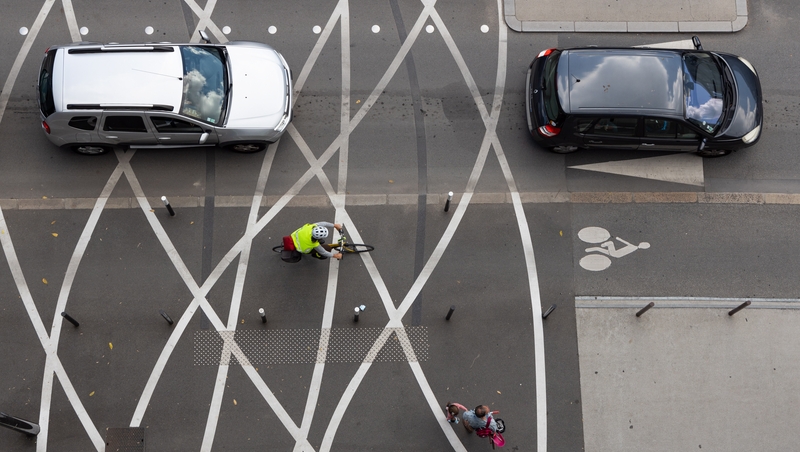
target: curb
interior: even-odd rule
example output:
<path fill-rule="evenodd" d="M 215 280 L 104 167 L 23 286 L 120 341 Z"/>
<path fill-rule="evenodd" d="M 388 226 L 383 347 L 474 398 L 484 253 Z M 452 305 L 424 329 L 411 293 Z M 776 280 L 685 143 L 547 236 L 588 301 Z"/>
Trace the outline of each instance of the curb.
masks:
<path fill-rule="evenodd" d="M 731 204 L 800 205 L 800 194 L 770 193 L 722 193 L 688 192 L 518 192 L 521 203 L 527 204 L 571 203 L 576 204 Z M 0 199 L 0 210 L 92 210 L 98 201 L 94 198 L 51 198 L 47 199 Z M 414 194 L 351 194 L 346 197 L 346 207 L 366 206 L 417 205 L 420 197 Z M 332 201 L 325 195 L 295 196 L 287 203 L 286 207 L 333 207 Z M 511 204 L 514 196 L 509 192 L 494 193 L 473 193 L 470 204 Z M 219 196 L 214 198 L 214 206 L 222 208 L 228 207 L 247 208 L 252 206 L 253 196 Z M 171 206 L 178 208 L 192 208 L 205 207 L 206 197 L 177 196 L 169 198 Z M 104 209 L 140 209 L 137 197 L 108 198 Z M 447 194 L 426 194 L 426 205 L 444 204 Z M 271 207 L 280 200 L 282 196 L 264 196 L 261 200 L 260 207 Z M 159 197 L 147 197 L 152 209 L 161 208 L 162 204 Z M 458 204 L 464 193 L 455 193 L 451 202 Z"/>
<path fill-rule="evenodd" d="M 516 16 L 516 0 L 503 0 L 505 21 L 509 28 L 518 32 L 592 32 L 645 33 L 672 33 L 723 32 L 727 33 L 738 32 L 746 26 L 748 21 L 747 0 L 735 0 L 737 17 L 732 21 L 665 21 L 651 22 L 629 21 L 610 22 L 606 21 L 543 21 L 519 20 Z"/>

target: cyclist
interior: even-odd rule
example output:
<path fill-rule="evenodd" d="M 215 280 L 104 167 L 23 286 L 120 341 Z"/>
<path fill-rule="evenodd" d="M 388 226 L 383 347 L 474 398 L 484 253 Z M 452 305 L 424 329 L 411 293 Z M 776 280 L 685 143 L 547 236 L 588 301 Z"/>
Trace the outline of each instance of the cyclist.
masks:
<path fill-rule="evenodd" d="M 337 223 L 320 222 L 308 223 L 294 231 L 291 236 L 295 249 L 301 253 L 306 254 L 310 254 L 314 257 L 320 259 L 327 259 L 331 257 L 338 259 L 342 258 L 342 253 L 332 253 L 330 245 L 324 244 L 324 239 L 328 237 L 329 233 L 327 228 L 332 227 L 341 232 L 342 225 Z"/>

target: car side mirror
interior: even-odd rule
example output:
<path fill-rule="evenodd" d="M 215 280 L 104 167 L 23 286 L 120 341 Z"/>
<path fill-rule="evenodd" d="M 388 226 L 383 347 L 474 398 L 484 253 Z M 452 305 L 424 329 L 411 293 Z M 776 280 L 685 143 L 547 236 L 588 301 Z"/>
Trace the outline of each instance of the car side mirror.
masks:
<path fill-rule="evenodd" d="M 695 35 L 695 36 L 692 37 L 692 43 L 696 50 L 703 50 L 702 44 L 701 43 L 699 37 Z"/>
<path fill-rule="evenodd" d="M 205 132 L 203 133 L 202 133 L 199 139 L 199 144 L 203 144 L 206 142 L 209 135 L 209 133 Z"/>
<path fill-rule="evenodd" d="M 703 137 L 699 144 L 697 150 L 698 152 L 703 151 L 706 145 L 707 141 L 707 139 Z"/>
<path fill-rule="evenodd" d="M 204 30 L 199 30 L 199 33 L 202 41 L 208 44 L 212 43 L 211 42 L 208 36 Z"/>

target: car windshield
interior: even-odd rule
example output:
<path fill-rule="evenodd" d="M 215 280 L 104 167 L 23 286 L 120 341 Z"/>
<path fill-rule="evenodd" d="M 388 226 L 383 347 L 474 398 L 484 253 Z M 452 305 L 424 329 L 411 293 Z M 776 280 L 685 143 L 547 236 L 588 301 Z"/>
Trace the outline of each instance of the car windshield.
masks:
<path fill-rule="evenodd" d="M 684 78 L 684 94 L 686 105 L 686 117 L 688 121 L 693 123 L 708 133 L 713 133 L 721 123 L 725 100 L 723 75 L 720 67 L 712 55 L 705 53 L 688 53 L 683 56 Z"/>
<path fill-rule="evenodd" d="M 215 124 L 220 121 L 225 103 L 227 80 L 227 73 L 225 68 L 223 56 L 220 50 L 214 47 L 196 46 L 181 46 L 181 51 L 183 66 L 183 98 L 181 104 L 180 113 L 205 122 Z"/>

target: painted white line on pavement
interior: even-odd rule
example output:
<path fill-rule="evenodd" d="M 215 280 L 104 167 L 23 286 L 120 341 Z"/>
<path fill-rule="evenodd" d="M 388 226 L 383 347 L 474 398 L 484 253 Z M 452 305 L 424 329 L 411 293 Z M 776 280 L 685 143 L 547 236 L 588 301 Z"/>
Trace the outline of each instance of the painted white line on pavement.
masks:
<path fill-rule="evenodd" d="M 71 0 L 62 0 L 62 4 L 72 42 L 81 42 L 82 38 L 79 30 L 75 13 Z"/>
<path fill-rule="evenodd" d="M 343 0 L 339 2 L 328 23 L 334 23 L 334 16 L 340 18 L 341 42 L 341 61 L 342 89 L 340 105 L 340 134 L 342 138 L 339 145 L 338 202 L 334 202 L 337 212 L 333 222 L 342 222 L 338 220 L 343 210 L 344 198 L 346 191 L 347 169 L 347 159 L 350 139 L 348 134 L 350 113 L 350 89 L 351 77 L 349 3 Z M 318 350 L 326 350 L 329 337 L 325 332 L 331 328 L 338 284 L 339 264 L 338 260 L 330 259 L 328 279 Z M 300 436 L 307 441 L 319 397 L 325 362 L 318 359 L 313 372 L 300 429 Z M 305 141 L 296 129 L 291 125 L 290 134 L 312 167 L 317 160 Z M 317 175 L 330 197 L 332 187 L 320 165 Z M 294 447 L 294 452 L 305 452 L 299 440 Z M 315 62 L 320 53 L 312 54 Z M 312 67 L 307 63 L 303 69 Z"/>
<path fill-rule="evenodd" d="M 211 451 L 219 419 L 220 410 L 229 368 L 229 365 L 225 364 L 219 368 L 205 429 L 201 451 Z M 237 329 L 239 312 L 252 244 L 252 240 L 246 242 L 239 256 L 239 262 L 230 306 L 227 329 L 233 331 Z M 276 151 L 280 140 L 270 145 L 264 157 L 252 201 L 245 231 L 252 229 L 258 219 L 258 213 Z M 231 348 L 223 347 L 220 363 L 229 363 Z M 240 363 L 244 365 L 242 358 L 236 356 Z"/>
<path fill-rule="evenodd" d="M 320 54 L 331 34 L 342 12 L 343 8 L 347 7 L 347 0 L 340 0 L 334 9 L 327 23 L 299 74 L 297 80 L 294 84 L 294 102 L 296 103 L 299 96 L 310 72 L 313 68 Z"/>
<path fill-rule="evenodd" d="M 59 313 L 64 311 L 76 272 L 95 227 L 110 194 L 117 183 L 121 174 L 119 165 L 112 173 L 94 207 L 74 250 L 64 277 L 57 304 L 50 337 L 45 331 L 43 323 L 35 306 L 14 249 L 5 219 L 0 208 L 0 237 L 7 260 L 22 300 L 46 354 L 46 358 L 40 404 L 39 434 L 37 438 L 37 451 L 46 451 L 49 431 L 49 419 L 52 396 L 53 378 L 54 372 L 61 383 L 63 389 L 83 426 L 98 451 L 104 449 L 104 442 L 77 394 L 57 355 L 58 345 L 63 318 Z"/>
<path fill-rule="evenodd" d="M 691 39 L 686 39 L 688 40 L 683 40 L 664 42 L 644 45 L 634 46 L 640 48 L 653 48 L 676 49 L 695 49 Z"/>
<path fill-rule="evenodd" d="M 55 0 L 46 0 L 39 12 L 17 55 L 4 85 L 0 94 L 0 120 L 1 122 L 17 77 L 22 66 L 49 12 Z"/>
<path fill-rule="evenodd" d="M 152 210 L 146 197 L 129 163 L 122 164 L 124 172 L 141 208 L 151 228 L 167 254 L 184 283 L 195 298 L 178 323 L 189 321 L 188 310 L 194 308 L 196 302 L 217 331 L 225 331 L 225 327 L 205 297 L 223 270 L 213 278 L 209 277 L 201 288 L 197 285 L 173 244 Z M 248 376 L 267 401 L 280 421 L 296 440 L 302 440 L 299 429 L 285 410 L 276 399 L 254 367 L 250 366 L 242 366 Z M 155 387 L 180 335 L 170 336 L 170 342 L 174 337 L 175 341 L 166 345 L 154 369 L 136 408 L 132 422 L 132 426 L 138 426 L 148 405 Z M 223 260 L 215 269 L 212 274 L 222 267 L 227 267 L 233 260 Z M 239 250 L 234 256 L 247 246 L 248 240 L 240 240 L 237 244 Z M 233 342 L 232 350 L 233 354 L 243 354 L 240 348 Z M 252 240 L 252 233 L 244 235 Z M 305 446 L 311 451 L 311 446 L 306 442 Z"/>
<path fill-rule="evenodd" d="M 199 31 L 207 29 L 214 35 L 220 43 L 224 43 L 228 42 L 227 38 L 224 34 L 210 18 L 216 5 L 216 0 L 208 0 L 203 10 L 194 0 L 183 0 L 198 17 L 198 22 L 196 27 L 190 38 L 190 42 L 195 43 L 200 41 Z"/>
<path fill-rule="evenodd" d="M 568 168 L 606 173 L 662 181 L 699 186 L 704 186 L 703 158 L 691 153 L 674 154 L 625 160 L 619 161 L 612 161 L 572 166 Z"/>

